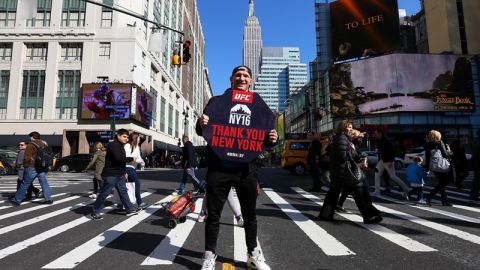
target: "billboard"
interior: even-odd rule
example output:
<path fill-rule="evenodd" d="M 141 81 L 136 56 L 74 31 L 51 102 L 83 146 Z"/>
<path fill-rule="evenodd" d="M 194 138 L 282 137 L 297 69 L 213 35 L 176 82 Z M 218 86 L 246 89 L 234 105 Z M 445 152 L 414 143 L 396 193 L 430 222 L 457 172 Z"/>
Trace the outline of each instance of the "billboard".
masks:
<path fill-rule="evenodd" d="M 329 71 L 330 102 L 332 115 L 341 117 L 393 112 L 414 111 L 475 111 L 473 91 L 471 64 L 466 57 L 455 55 L 409 54 L 391 54 L 352 62 L 333 65 Z"/>
<path fill-rule="evenodd" d="M 132 108 L 133 118 L 138 121 L 147 126 L 150 126 L 152 122 L 152 116 L 153 100 L 152 96 L 143 89 L 137 86 L 135 93 L 134 92 L 135 98 L 135 102 L 132 102 Z"/>
<path fill-rule="evenodd" d="M 128 119 L 130 116 L 131 90 L 131 84 L 115 84 L 104 83 L 100 84 L 83 84 L 82 89 L 81 104 L 80 119 L 88 120 L 89 119 L 105 120 L 110 119 L 115 115 L 117 119 Z"/>
<path fill-rule="evenodd" d="M 392 51 L 397 50 L 400 46 L 399 17 L 397 0 L 339 0 L 334 2 L 330 3 L 330 18 L 332 34 L 332 55 L 335 62 L 367 56 L 381 54 Z"/>

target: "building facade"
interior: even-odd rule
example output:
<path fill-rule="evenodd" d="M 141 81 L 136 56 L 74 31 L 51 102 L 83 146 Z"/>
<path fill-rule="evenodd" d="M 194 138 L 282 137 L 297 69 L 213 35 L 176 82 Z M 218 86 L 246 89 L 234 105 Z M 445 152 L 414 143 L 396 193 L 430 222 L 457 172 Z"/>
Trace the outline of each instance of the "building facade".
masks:
<path fill-rule="evenodd" d="M 243 64 L 249 67 L 252 71 L 252 78 L 254 85 L 257 80 L 257 77 L 260 71 L 260 62 L 262 47 L 262 40 L 261 29 L 258 18 L 254 14 L 254 0 L 249 0 L 249 13 L 244 26 L 243 43 Z"/>
<path fill-rule="evenodd" d="M 260 75 L 259 73 L 255 89 L 255 91 L 260 94 L 269 107 L 273 110 L 281 112 L 284 111 L 287 105 L 287 100 L 290 94 L 304 86 L 307 81 L 307 69 L 306 64 L 300 63 L 300 52 L 299 48 L 291 47 L 284 47 L 280 48 L 263 48 L 262 51 Z"/>
<path fill-rule="evenodd" d="M 147 51 L 153 25 L 131 16 L 79 0 L 38 0 L 37 12 L 34 18 L 21 18 L 23 0 L 0 1 L 0 61 L 0 147 L 7 148 L 14 146 L 31 131 L 38 131 L 56 151 L 62 151 L 63 155 L 74 153 L 88 153 L 95 140 L 109 140 L 102 135 L 111 128 L 111 120 L 80 120 L 82 84 L 99 83 L 123 83 L 144 90 L 153 98 L 152 123 L 146 126 L 130 120 L 117 120 L 116 128 L 124 128 L 142 133 L 144 139 L 142 147 L 147 153 L 156 150 L 178 150 L 177 144 L 184 133 L 193 135 L 191 139 L 194 144 L 203 144 L 203 139 L 193 134 L 195 120 L 202 110 L 207 96 L 211 96 L 204 58 L 204 38 L 195 1 L 173 0 L 146 0 L 138 1 L 118 0 L 102 1 L 106 5 L 125 8 L 137 14 L 142 14 L 159 23 L 184 32 L 185 38 L 192 42 L 192 58 L 188 64 L 177 67 L 171 65 L 170 57 L 179 44 L 180 34 L 170 31 L 166 31 L 165 50 L 159 53 Z"/>

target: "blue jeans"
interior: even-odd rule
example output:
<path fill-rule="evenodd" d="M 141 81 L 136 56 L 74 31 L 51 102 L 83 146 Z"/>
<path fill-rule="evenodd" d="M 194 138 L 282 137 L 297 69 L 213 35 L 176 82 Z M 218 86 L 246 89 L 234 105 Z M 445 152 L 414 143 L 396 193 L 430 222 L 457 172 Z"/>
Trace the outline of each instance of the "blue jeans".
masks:
<path fill-rule="evenodd" d="M 38 178 L 44 195 L 45 201 L 51 201 L 51 195 L 52 195 L 50 187 L 46 178 L 46 171 L 39 168 L 27 167 L 25 169 L 24 167 L 23 181 L 20 186 L 17 192 L 16 192 L 14 200 L 20 204 L 25 197 L 27 189 L 32 183 L 36 176 Z"/>
<path fill-rule="evenodd" d="M 470 192 L 470 199 L 473 200 L 477 200 L 479 199 L 480 185 L 480 170 L 479 172 L 478 170 L 474 172 L 474 178 L 472 182 L 472 186 Z"/>
<path fill-rule="evenodd" d="M 114 187 L 116 187 L 123 205 L 124 205 L 127 212 L 133 211 L 133 206 L 129 199 L 127 192 L 126 184 L 126 180 L 124 176 L 108 176 L 104 178 L 104 183 L 101 188 L 100 193 L 95 202 L 93 206 L 93 213 L 98 214 L 103 206 L 105 201 L 107 197 L 111 192 Z"/>
<path fill-rule="evenodd" d="M 179 191 L 178 189 L 178 194 L 183 194 L 185 190 L 185 186 L 189 178 L 190 178 L 196 190 L 197 189 L 199 188 L 199 183 L 200 181 L 196 178 L 195 173 L 195 169 L 193 168 L 187 168 L 189 169 L 184 169 L 183 172 L 180 182 Z M 190 173 L 187 171 L 190 170 Z"/>
<path fill-rule="evenodd" d="M 140 180 L 137 174 L 135 169 L 130 167 L 126 167 L 127 172 L 128 176 L 128 181 L 130 182 L 134 182 L 135 184 L 135 194 L 137 205 L 143 204 L 141 203 L 143 202 L 142 200 L 140 192 L 141 192 L 140 187 Z"/>

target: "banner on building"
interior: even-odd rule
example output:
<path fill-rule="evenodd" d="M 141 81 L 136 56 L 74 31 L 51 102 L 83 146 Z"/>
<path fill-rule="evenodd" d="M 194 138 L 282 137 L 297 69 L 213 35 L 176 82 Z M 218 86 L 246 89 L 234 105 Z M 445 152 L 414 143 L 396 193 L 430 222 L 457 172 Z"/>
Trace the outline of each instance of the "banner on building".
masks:
<path fill-rule="evenodd" d="M 329 71 L 331 113 L 337 117 L 348 117 L 372 114 L 398 112 L 461 111 L 470 112 L 475 110 L 473 90 L 471 62 L 466 57 L 458 55 L 406 54 L 391 54 L 352 62 L 333 65 Z"/>
<path fill-rule="evenodd" d="M 100 84 L 83 84 L 82 89 L 81 104 L 80 119 L 86 119 L 107 120 L 113 118 L 114 116 L 118 119 L 128 119 L 130 116 L 131 90 L 132 86 L 131 84 L 115 84 L 104 83 Z"/>
<path fill-rule="evenodd" d="M 330 13 L 332 36 L 332 54 L 335 62 L 364 57 L 374 55 L 378 55 L 397 50 L 400 46 L 400 37 L 398 7 L 397 0 L 340 0 L 330 3 Z"/>
<path fill-rule="evenodd" d="M 270 130 L 274 129 L 275 117 L 272 111 L 257 93 L 234 90 L 230 90 L 212 100 L 205 110 L 205 114 L 209 116 L 209 123 L 204 128 L 202 133 L 204 138 L 218 157 L 223 160 L 248 163 L 258 157 L 259 154 L 265 150 L 264 143 Z"/>

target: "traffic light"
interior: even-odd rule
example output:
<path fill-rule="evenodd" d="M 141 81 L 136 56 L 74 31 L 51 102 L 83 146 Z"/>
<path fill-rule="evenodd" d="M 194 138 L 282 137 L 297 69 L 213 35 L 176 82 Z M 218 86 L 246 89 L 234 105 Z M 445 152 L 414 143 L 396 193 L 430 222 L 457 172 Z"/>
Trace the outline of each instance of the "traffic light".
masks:
<path fill-rule="evenodd" d="M 171 61 L 172 61 L 172 65 L 176 66 L 180 66 L 181 64 L 181 58 L 179 54 L 178 50 L 175 50 L 173 53 Z"/>
<path fill-rule="evenodd" d="M 191 57 L 190 50 L 191 41 L 187 40 L 183 43 L 183 52 L 182 54 L 184 63 L 188 63 Z"/>

